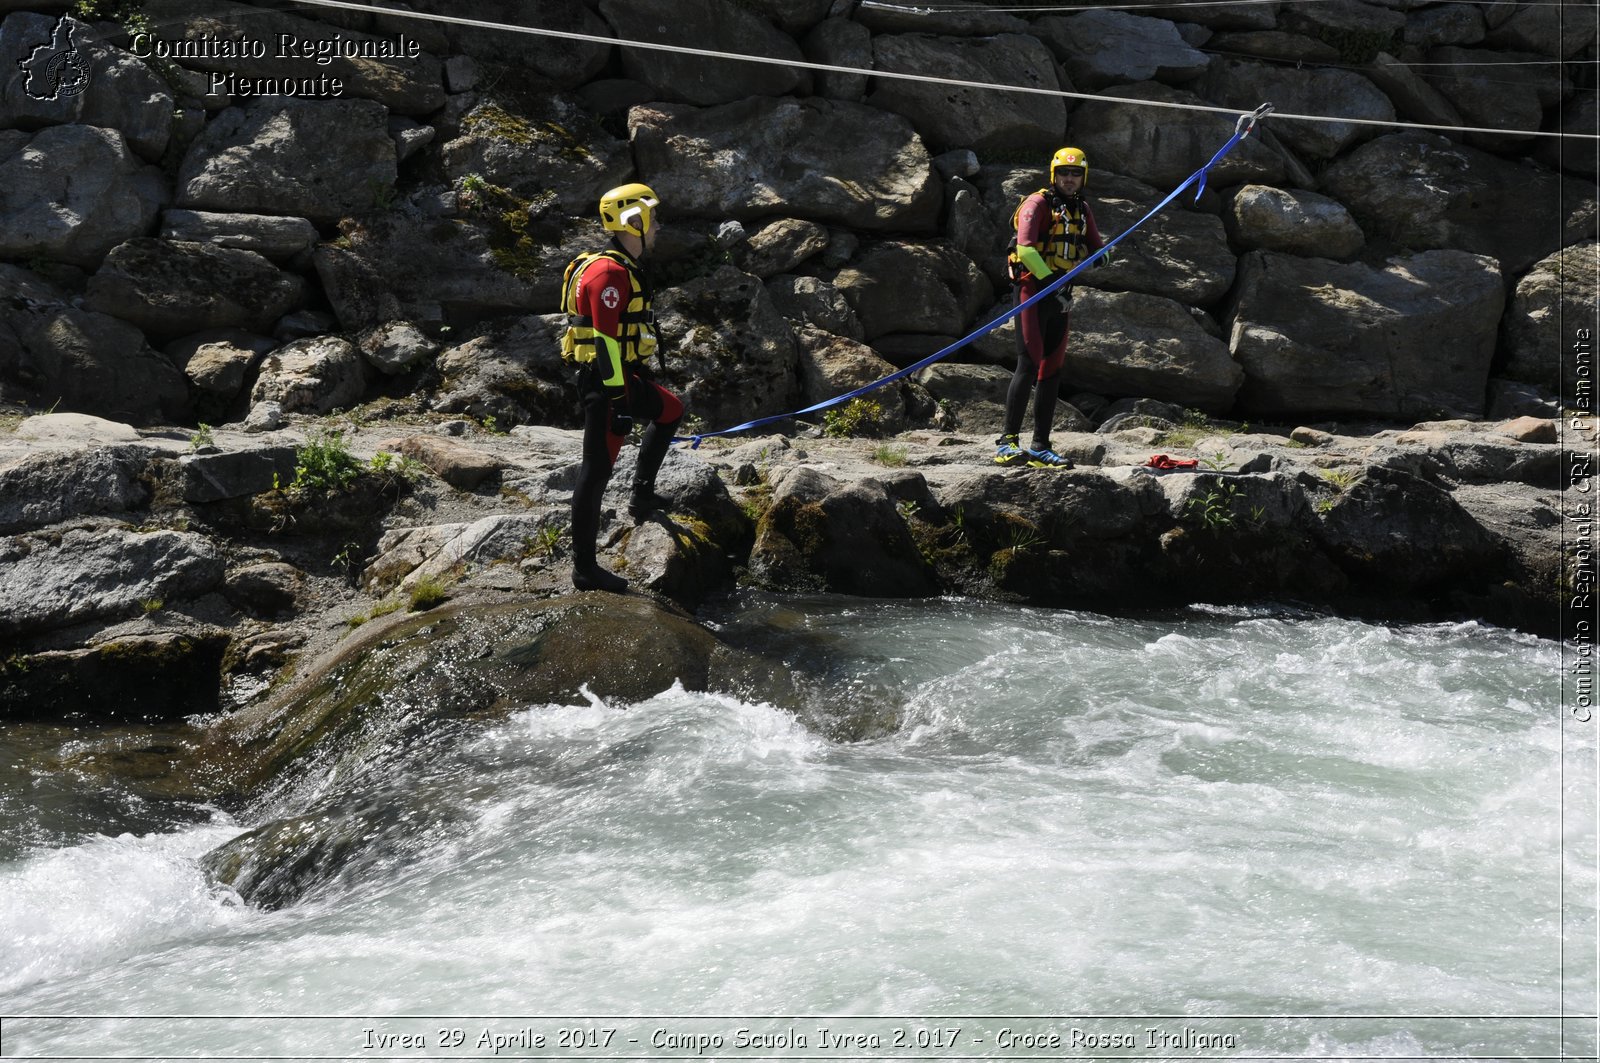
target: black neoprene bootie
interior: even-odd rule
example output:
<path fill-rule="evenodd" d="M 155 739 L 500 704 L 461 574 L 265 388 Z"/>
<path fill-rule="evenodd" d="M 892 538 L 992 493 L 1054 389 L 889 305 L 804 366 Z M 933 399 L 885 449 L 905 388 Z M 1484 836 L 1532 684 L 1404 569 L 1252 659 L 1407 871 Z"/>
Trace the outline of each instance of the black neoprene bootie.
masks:
<path fill-rule="evenodd" d="M 632 493 L 628 511 L 631 516 L 638 520 L 654 512 L 663 511 L 670 507 L 672 501 L 655 492 L 655 480 L 673 435 L 675 423 L 667 425 L 652 423 L 646 429 L 641 443 L 635 471 Z"/>
<path fill-rule="evenodd" d="M 572 581 L 575 588 L 582 591 L 593 590 L 620 593 L 626 590 L 627 580 L 598 566 L 595 545 L 599 527 L 599 491 L 605 486 L 603 481 L 581 484 L 574 495 L 572 512 L 573 568 Z"/>

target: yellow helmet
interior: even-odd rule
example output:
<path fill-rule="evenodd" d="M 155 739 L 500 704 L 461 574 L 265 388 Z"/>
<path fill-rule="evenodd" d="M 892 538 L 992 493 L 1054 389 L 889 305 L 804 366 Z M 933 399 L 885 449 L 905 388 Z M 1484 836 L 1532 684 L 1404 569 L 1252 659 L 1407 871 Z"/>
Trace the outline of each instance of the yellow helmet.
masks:
<path fill-rule="evenodd" d="M 608 231 L 629 232 L 642 237 L 653 226 L 653 210 L 659 205 L 660 199 L 648 185 L 635 182 L 616 187 L 606 192 L 600 199 L 599 211 L 604 229 Z"/>
<path fill-rule="evenodd" d="M 1088 166 L 1086 156 L 1082 150 L 1074 147 L 1063 147 L 1053 155 L 1050 166 L 1050 179 L 1052 186 L 1056 181 L 1057 170 L 1064 168 L 1076 168 L 1082 171 L 1083 177 L 1083 186 L 1087 187 L 1088 175 Z"/>

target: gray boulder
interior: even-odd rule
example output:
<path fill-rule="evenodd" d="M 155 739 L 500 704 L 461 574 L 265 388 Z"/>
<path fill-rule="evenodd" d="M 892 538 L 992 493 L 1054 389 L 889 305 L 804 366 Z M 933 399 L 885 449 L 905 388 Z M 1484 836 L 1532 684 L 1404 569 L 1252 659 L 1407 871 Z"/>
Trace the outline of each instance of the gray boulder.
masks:
<path fill-rule="evenodd" d="M 670 105 L 636 107 L 628 114 L 631 141 L 639 170 L 650 177 L 651 186 L 678 212 L 707 217 L 749 219 L 779 211 L 829 224 L 869 230 L 928 231 L 937 223 L 943 192 L 925 148 L 906 119 L 864 105 L 817 99 L 753 98 L 710 108 Z"/>
<path fill-rule="evenodd" d="M 648 0 L 599 0 L 600 12 L 622 37 L 641 37 L 652 42 L 804 62 L 803 54 L 793 38 L 756 13 L 730 0 L 676 0 L 669 16 L 664 18 L 659 4 Z M 783 96 L 797 92 L 804 79 L 801 68 L 769 64 L 710 59 L 696 55 L 650 50 L 622 49 L 622 64 L 627 76 L 653 88 L 658 99 L 704 106 L 731 103 L 753 96 Z"/>
<path fill-rule="evenodd" d="M 207 329 L 242 328 L 258 333 L 269 333 L 279 318 L 305 303 L 306 285 L 298 275 L 282 271 L 262 256 L 250 251 L 211 245 L 143 238 L 128 241 L 114 248 L 88 283 L 84 308 L 130 321 L 151 335 L 169 339 Z"/>
<path fill-rule="evenodd" d="M 62 39 L 57 38 L 58 17 L 17 10 L 0 22 L 0 125 L 32 129 L 44 125 L 73 124 L 115 129 L 143 159 L 158 163 L 167 147 L 173 124 L 175 105 L 170 89 L 151 67 L 128 52 L 101 41 L 87 25 L 71 17 L 60 23 Z M 57 56 L 74 52 L 90 75 L 80 91 L 62 91 L 49 85 L 49 63 Z"/>
<path fill-rule="evenodd" d="M 1249 111 L 1270 100 L 1279 111 L 1307 114 L 1332 114 L 1375 122 L 1392 122 L 1395 117 L 1393 104 L 1373 83 L 1361 75 L 1342 70 L 1292 68 L 1218 57 L 1197 85 L 1200 94 L 1219 104 Z M 1275 134 L 1302 156 L 1314 159 L 1333 159 L 1357 141 L 1371 135 L 1371 127 L 1349 122 L 1291 122 L 1272 123 Z"/>
<path fill-rule="evenodd" d="M 1331 41 L 1340 47 L 1348 62 L 1362 62 L 1366 57 L 1363 53 L 1378 43 L 1390 43 L 1402 33 L 1406 24 L 1405 14 L 1394 5 L 1367 3 L 1360 0 L 1329 0 L 1329 2 L 1313 5 L 1291 4 L 1285 7 L 1279 20 L 1283 29 Z"/>
<path fill-rule="evenodd" d="M 1185 42 L 1174 23 L 1166 19 L 1145 17 L 1118 10 L 1093 10 L 1069 16 L 1048 16 L 1035 21 L 1032 31 L 1060 58 L 1077 89 L 1093 92 L 1112 85 L 1154 80 L 1176 85 L 1193 80 L 1205 72 L 1210 57 Z"/>
<path fill-rule="evenodd" d="M 667 346 L 661 373 L 665 384 L 683 398 L 690 413 L 718 429 L 754 418 L 795 410 L 799 393 L 796 346 L 793 334 L 759 279 L 726 264 L 708 276 L 697 278 L 657 295 L 655 305 Z"/>
<path fill-rule="evenodd" d="M 857 69 L 870 69 L 872 64 L 871 32 L 858 22 L 843 18 L 828 18 L 812 29 L 800 42 L 807 60 L 819 64 Z M 814 94 L 826 98 L 856 102 L 861 101 L 865 95 L 868 79 L 866 75 L 834 71 L 813 71 Z"/>
<path fill-rule="evenodd" d="M 362 397 L 367 381 L 367 366 L 358 349 L 348 341 L 335 335 L 294 341 L 275 351 L 262 362 L 259 375 L 251 393 L 251 403 L 277 402 L 285 412 L 325 413 L 353 405 Z"/>
<path fill-rule="evenodd" d="M 162 530 L 144 533 L 114 527 L 72 528 L 47 535 L 23 535 L 0 541 L 0 635 L 11 637 L 36 634 L 95 620 L 118 620 L 141 615 L 150 603 L 165 603 L 195 598 L 219 587 L 225 566 L 215 546 L 202 535 Z"/>
<path fill-rule="evenodd" d="M 1180 403 L 1216 414 L 1230 410 L 1245 376 L 1224 342 L 1203 330 L 1184 306 L 1170 300 L 1138 293 L 1112 293 L 1080 289 L 1072 301 L 1071 333 L 1063 375 L 1076 388 L 1108 395 L 1145 397 Z"/>
<path fill-rule="evenodd" d="M 381 57 L 314 56 L 295 52 L 333 37 L 328 24 L 281 11 L 265 10 L 255 5 L 212 0 L 198 6 L 190 0 L 146 0 L 145 13 L 161 27 L 161 39 L 199 42 L 246 39 L 270 42 L 263 57 L 245 55 L 211 56 L 204 54 L 183 58 L 183 65 L 207 72 L 207 86 L 214 92 L 237 97 L 275 95 L 270 81 L 336 78 L 342 83 L 341 101 L 370 100 L 397 114 L 424 115 L 437 110 L 445 101 L 440 60 L 422 51 L 414 58 L 404 54 L 388 54 Z M 392 51 L 396 36 L 374 36 L 344 27 L 336 31 L 344 41 Z M 409 40 L 417 40 L 420 23 L 408 19 L 397 27 Z M 288 40 L 289 55 L 279 55 Z M 258 79 L 269 79 L 260 89 Z M 237 91 L 246 85 L 255 91 Z"/>
<path fill-rule="evenodd" d="M 162 212 L 160 238 L 169 241 L 201 243 L 252 251 L 275 261 L 287 260 L 310 249 L 319 239 L 316 227 L 306 218 L 170 209 Z"/>
<path fill-rule="evenodd" d="M 1561 5 L 1517 4 L 1510 16 L 1487 32 L 1484 43 L 1493 48 L 1516 52 L 1524 52 L 1570 60 L 1581 53 L 1595 41 L 1597 29 L 1597 11 L 1590 5 Z"/>
<path fill-rule="evenodd" d="M 1545 109 L 1559 102 L 1570 88 L 1559 70 L 1542 55 L 1447 46 L 1431 50 L 1426 57 L 1436 74 L 1435 87 L 1449 99 L 1469 125 L 1487 128 L 1535 131 L 1541 129 Z M 1509 132 L 1505 134 L 1467 134 L 1468 141 L 1484 149 L 1500 151 L 1516 150 L 1532 138 Z"/>
<path fill-rule="evenodd" d="M 825 226 L 800 219 L 781 218 L 767 223 L 748 236 L 747 240 L 733 252 L 734 263 L 741 269 L 765 280 L 780 274 L 789 273 L 802 263 L 826 250 L 830 241 Z"/>
<path fill-rule="evenodd" d="M 396 147 L 388 132 L 387 112 L 382 105 L 369 100 L 336 99 L 305 102 L 268 98 L 243 107 L 231 107 L 215 116 L 192 143 L 179 169 L 176 192 L 179 207 L 222 212 L 271 213 L 305 217 L 319 223 L 332 223 L 344 215 L 367 213 L 393 188 L 396 177 Z"/>
<path fill-rule="evenodd" d="M 1592 321 L 1599 294 L 1595 278 L 1600 277 L 1600 244 L 1589 241 L 1569 246 L 1535 264 L 1516 284 L 1514 296 L 1502 324 L 1502 346 L 1507 355 L 1503 375 L 1511 379 L 1541 385 L 1567 396 L 1577 396 L 1576 359 L 1560 356 L 1558 352 L 1569 351 L 1581 322 Z M 1593 388 L 1592 376 L 1584 386 Z"/>
<path fill-rule="evenodd" d="M 1333 199 L 1310 192 L 1280 189 L 1262 185 L 1246 185 L 1234 191 L 1227 202 L 1223 218 L 1229 238 L 1243 249 L 1276 251 L 1308 257 L 1347 259 L 1355 255 L 1365 243 L 1364 234 L 1346 208 Z"/>
<path fill-rule="evenodd" d="M 1060 97 L 1034 93 L 1013 93 L 914 80 L 879 78 L 866 101 L 873 106 L 905 116 L 934 153 L 964 147 L 983 153 L 1019 150 L 1054 151 L 1066 121 L 1065 101 Z M 875 69 L 993 84 L 1014 84 L 1053 91 L 1061 89 L 1050 53 L 1038 39 L 1018 33 L 979 38 L 935 37 L 919 34 L 877 36 L 873 41 L 873 65 Z"/>
<path fill-rule="evenodd" d="M 1407 11 L 1404 38 L 1407 45 L 1424 51 L 1443 46 L 1469 46 L 1482 42 L 1486 34 L 1486 25 L 1482 11 L 1473 5 L 1451 4 L 1438 4 Z"/>
<path fill-rule="evenodd" d="M 1220 220 L 1212 215 L 1186 209 L 1186 203 L 1176 202 L 1116 246 L 1108 266 L 1092 266 L 1080 275 L 1082 284 L 1103 289 L 1141 292 L 1196 306 L 1210 305 L 1224 298 L 1233 283 L 1238 264 Z M 1088 197 L 1103 239 L 1111 240 L 1133 225 L 1161 200 L 1163 194 L 1139 182 L 1105 173 L 1094 175 Z"/>
<path fill-rule="evenodd" d="M 802 34 L 812 29 L 828 17 L 831 8 L 835 6 L 835 0 L 740 0 L 745 8 L 769 20 L 783 32 L 792 35 Z"/>
<path fill-rule="evenodd" d="M 422 333 L 415 325 L 408 322 L 392 321 L 368 330 L 358 339 L 358 345 L 370 364 L 386 375 L 396 375 L 408 372 L 439 351 L 439 345 Z"/>
<path fill-rule="evenodd" d="M 834 287 L 844 295 L 862 326 L 866 341 L 891 333 L 961 335 L 979 311 L 994 301 L 993 286 L 969 258 L 945 244 L 890 240 L 875 245 L 831 279 Z"/>
<path fill-rule="evenodd" d="M 568 99 L 551 94 L 540 96 L 524 113 L 491 101 L 480 103 L 460 121 L 460 134 L 443 146 L 441 156 L 446 174 L 456 181 L 472 174 L 528 198 L 547 197 L 552 191 L 560 208 L 569 213 L 590 215 L 604 192 L 635 177 L 633 162 L 627 143 L 610 135 Z"/>
<path fill-rule="evenodd" d="M 176 460 L 177 476 L 183 500 L 190 503 L 202 504 L 257 495 L 294 481 L 298 459 L 295 447 L 278 445 L 231 449 L 210 453 L 183 454 Z"/>
<path fill-rule="evenodd" d="M 150 500 L 150 489 L 143 479 L 149 456 L 139 448 L 125 445 L 91 447 L 68 451 L 46 450 L 30 453 L 0 466 L 0 535 L 61 523 L 82 516 L 124 513 L 144 508 Z"/>
<path fill-rule="evenodd" d="M 1518 273 L 1563 246 L 1591 238 L 1596 234 L 1597 190 L 1593 183 L 1553 173 L 1531 163 L 1505 160 L 1432 134 L 1409 132 L 1381 136 L 1328 166 L 1322 188 L 1350 208 L 1370 238 L 1381 237 L 1403 247 L 1455 249 L 1496 256 L 1507 273 Z"/>
<path fill-rule="evenodd" d="M 855 340 L 864 339 L 864 331 L 859 319 L 843 294 L 828 281 L 816 277 L 789 275 L 780 275 L 768 281 L 767 288 L 776 310 L 794 325 L 808 325 L 835 335 Z"/>
<path fill-rule="evenodd" d="M 36 256 L 93 269 L 113 246 L 151 231 L 161 202 L 167 197 L 166 182 L 157 170 L 140 162 L 116 130 L 80 125 L 49 126 L 32 135 L 14 131 L 0 131 L 0 256 L 23 259 Z"/>
<path fill-rule="evenodd" d="M 1394 104 L 1399 116 L 1409 121 L 1434 125 L 1459 126 L 1465 124 L 1460 113 L 1447 97 L 1436 88 L 1433 83 L 1411 70 L 1410 66 L 1385 53 L 1379 53 L 1365 71 L 1366 75 Z"/>
<path fill-rule="evenodd" d="M 492 416 L 500 427 L 526 424 L 572 426 L 578 425 L 577 398 L 569 381 L 574 374 L 559 356 L 559 337 L 565 326 L 564 315 L 523 316 L 487 329 L 481 334 L 440 352 L 436 364 L 442 378 L 433 405 L 442 412 L 464 414 L 480 420 Z"/>
<path fill-rule="evenodd" d="M 1108 167 L 1123 173 L 1132 173 L 1165 190 L 1176 185 L 1209 160 L 1235 133 L 1235 119 L 1226 115 L 1202 112 L 1179 113 L 1165 108 L 1097 101 L 1086 102 L 1074 113 L 1071 133 L 1075 144 L 1088 154 L 1093 182 L 1093 167 Z M 1237 145 L 1211 171 L 1209 186 L 1217 188 L 1248 182 L 1282 185 L 1300 166 L 1261 136 L 1252 135 Z M 1189 92 L 1152 83 L 1108 89 L 1103 95 L 1134 100 L 1207 106 L 1208 102 Z"/>
<path fill-rule="evenodd" d="M 236 329 L 208 330 L 175 340 L 164 348 L 164 352 L 188 380 L 193 391 L 197 416 L 204 420 L 216 420 L 230 413 L 235 401 L 244 391 L 250 375 L 264 356 L 279 345 L 273 339 Z"/>
<path fill-rule="evenodd" d="M 809 406 L 843 395 L 893 374 L 897 368 L 864 344 L 813 328 L 803 327 L 797 330 L 801 392 L 800 404 Z M 906 429 L 908 408 L 920 398 L 907 392 L 918 386 L 898 381 L 867 394 L 864 399 L 878 404 L 883 412 L 877 424 L 881 433 L 892 434 Z"/>
<path fill-rule="evenodd" d="M 18 267 L 0 263 L 0 394 L 12 402 L 118 418 L 134 424 L 180 421 L 188 414 L 189 394 L 183 376 L 168 359 L 151 349 L 138 329 L 118 319 L 75 306 L 68 295 Z"/>
<path fill-rule="evenodd" d="M 1481 415 L 1504 295 L 1502 276 L 1493 258 L 1452 251 L 1430 251 L 1391 260 L 1385 269 L 1257 251 L 1242 259 L 1238 301 L 1231 323 L 1230 350 L 1247 375 L 1237 400 L 1241 410 L 1269 415 L 1350 414 L 1388 418 Z"/>

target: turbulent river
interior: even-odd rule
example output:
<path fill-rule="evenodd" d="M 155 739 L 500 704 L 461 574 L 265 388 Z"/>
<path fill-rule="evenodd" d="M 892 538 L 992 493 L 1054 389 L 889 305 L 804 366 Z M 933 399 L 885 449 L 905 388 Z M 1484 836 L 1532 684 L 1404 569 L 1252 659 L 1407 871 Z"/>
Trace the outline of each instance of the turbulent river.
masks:
<path fill-rule="evenodd" d="M 417 744 L 344 769 L 370 788 L 424 792 L 449 813 L 413 841 L 280 911 L 261 911 L 208 884 L 196 860 L 247 827 L 219 811 L 179 814 L 71 791 L 22 770 L 13 737 L 0 739 L 0 1055 L 294 1058 L 521 1057 L 845 1058 L 1502 1057 L 1595 1052 L 1595 729 L 1563 714 L 1559 644 L 1474 624 L 1389 627 L 1280 610 L 1204 609 L 1137 619 L 956 601 L 884 602 L 825 599 L 745 602 L 719 625 L 790 651 L 837 705 L 880 704 L 902 721 L 887 737 L 831 742 L 773 706 L 672 688 L 641 704 L 532 705 L 448 743 Z M 291 815 L 315 797 L 313 780 L 252 814 Z"/>

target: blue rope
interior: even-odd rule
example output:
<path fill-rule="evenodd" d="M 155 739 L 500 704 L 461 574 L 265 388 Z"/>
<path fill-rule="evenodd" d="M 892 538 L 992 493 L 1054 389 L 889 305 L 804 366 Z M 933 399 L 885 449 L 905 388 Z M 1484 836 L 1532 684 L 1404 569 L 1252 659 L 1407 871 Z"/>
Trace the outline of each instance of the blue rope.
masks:
<path fill-rule="evenodd" d="M 691 442 L 691 449 L 696 449 L 704 439 L 733 434 L 779 421 L 825 410 L 844 403 L 900 380 L 943 359 L 1001 326 L 1010 319 L 1072 281 L 1081 271 L 1098 261 L 1125 238 L 1163 210 L 1192 184 L 1199 183 L 1195 196 L 1196 203 L 1204 192 L 1209 171 L 1254 129 L 1256 122 L 1271 112 L 1272 104 L 1264 104 L 1253 113 L 1239 116 L 1233 136 L 1212 157 L 1207 163 L 1188 177 L 1143 217 L 1071 270 L 1028 299 L 1011 308 L 966 336 L 915 363 L 878 380 L 843 394 L 795 411 L 758 418 L 726 429 L 674 438 L 673 442 Z"/>

